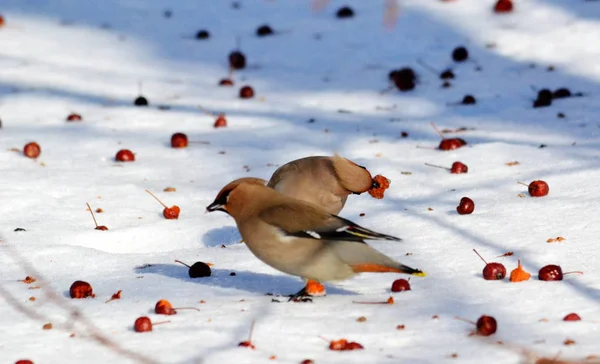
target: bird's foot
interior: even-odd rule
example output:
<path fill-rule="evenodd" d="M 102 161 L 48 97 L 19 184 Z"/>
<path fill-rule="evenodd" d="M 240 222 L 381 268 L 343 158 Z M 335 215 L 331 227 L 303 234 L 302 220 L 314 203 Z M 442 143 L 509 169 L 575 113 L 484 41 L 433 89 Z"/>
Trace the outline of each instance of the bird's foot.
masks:
<path fill-rule="evenodd" d="M 289 302 L 293 301 L 294 302 L 312 302 L 312 300 L 311 295 L 307 293 L 306 287 L 303 287 L 301 290 L 296 293 L 292 295 L 290 295 L 290 297 L 288 301 Z"/>

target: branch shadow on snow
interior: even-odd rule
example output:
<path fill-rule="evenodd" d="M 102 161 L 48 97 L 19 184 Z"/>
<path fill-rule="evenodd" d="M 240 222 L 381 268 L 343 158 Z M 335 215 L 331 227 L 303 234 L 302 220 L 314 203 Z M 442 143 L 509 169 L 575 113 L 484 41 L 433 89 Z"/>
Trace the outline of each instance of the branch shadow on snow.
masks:
<path fill-rule="evenodd" d="M 586 0 L 579 2 L 574 2 L 567 0 L 538 0 L 535 2 L 545 5 L 550 5 L 565 12 L 569 13 L 574 16 L 577 20 L 582 19 L 590 21 L 597 21 L 600 17 L 600 6 L 598 6 L 598 2 L 595 0 Z"/>
<path fill-rule="evenodd" d="M 189 282 L 216 287 L 234 289 L 260 295 L 265 295 L 269 293 L 276 295 L 286 295 L 295 293 L 302 288 L 303 282 L 298 278 L 286 275 L 272 275 L 241 270 L 211 269 L 211 277 L 190 278 L 188 274 L 188 268 L 177 264 L 164 264 L 160 263 L 156 264 L 151 264 L 144 266 L 135 268 L 134 271 L 138 274 L 156 274 Z M 326 286 L 329 295 L 354 295 L 354 292 L 339 288 L 330 286 Z M 235 276 L 229 275 L 235 271 Z"/>

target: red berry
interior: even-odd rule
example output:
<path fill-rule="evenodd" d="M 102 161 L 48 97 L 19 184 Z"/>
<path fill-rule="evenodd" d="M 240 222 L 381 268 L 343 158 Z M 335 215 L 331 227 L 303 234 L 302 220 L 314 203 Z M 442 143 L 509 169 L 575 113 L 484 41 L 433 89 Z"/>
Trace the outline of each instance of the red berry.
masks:
<path fill-rule="evenodd" d="M 215 121 L 214 126 L 213 124 L 214 128 L 228 127 L 227 126 L 227 121 L 224 114 L 220 114 Z"/>
<path fill-rule="evenodd" d="M 145 332 L 152 331 L 154 325 L 158 325 L 163 324 L 171 322 L 169 321 L 158 322 L 152 323 L 151 321 L 148 317 L 144 316 L 137 318 L 134 323 L 134 331 L 139 332 Z"/>
<path fill-rule="evenodd" d="M 253 98 L 254 96 L 254 91 L 252 88 L 252 87 L 246 85 L 241 88 L 239 92 L 239 97 L 243 99 Z"/>
<path fill-rule="evenodd" d="M 397 279 L 392 283 L 391 290 L 393 292 L 398 292 L 411 290 L 410 285 L 410 283 L 405 279 Z"/>
<path fill-rule="evenodd" d="M 221 79 L 219 83 L 220 86 L 233 86 L 234 84 L 232 80 L 228 78 L 223 78 L 225 79 Z"/>
<path fill-rule="evenodd" d="M 197 262 L 195 263 L 191 266 L 179 260 L 175 260 L 175 262 L 182 264 L 189 268 L 188 273 L 189 277 L 192 278 L 196 278 L 207 277 L 211 276 L 211 269 L 209 265 L 203 262 Z"/>
<path fill-rule="evenodd" d="M 468 59 L 469 55 L 468 50 L 463 46 L 459 46 L 454 49 L 452 53 L 452 59 L 456 62 L 462 62 Z"/>
<path fill-rule="evenodd" d="M 345 339 L 342 339 L 338 340 L 334 340 L 330 342 L 329 349 L 335 351 L 340 351 L 345 349 L 348 344 L 348 341 Z"/>
<path fill-rule="evenodd" d="M 489 264 L 474 248 L 473 250 L 486 265 L 482 272 L 484 279 L 489 280 L 499 280 L 503 279 L 506 275 L 506 268 L 500 263 L 493 262 Z"/>
<path fill-rule="evenodd" d="M 449 139 L 443 139 L 440 143 L 438 147 L 438 149 L 443 150 L 452 150 L 457 149 L 467 144 L 463 139 L 459 138 L 451 138 Z"/>
<path fill-rule="evenodd" d="M 528 191 L 531 197 L 542 197 L 548 195 L 549 191 L 549 187 L 547 183 L 541 180 L 537 180 L 532 182 L 528 185 Z"/>
<path fill-rule="evenodd" d="M 252 349 L 254 349 L 256 348 L 255 345 L 253 345 L 251 341 L 247 340 L 249 341 L 243 341 L 238 344 L 239 347 L 248 347 Z"/>
<path fill-rule="evenodd" d="M 456 208 L 457 212 L 462 215 L 467 214 L 471 214 L 474 210 L 475 206 L 473 200 L 467 197 L 462 197 L 459 204 Z"/>
<path fill-rule="evenodd" d="M 178 219 L 180 212 L 180 208 L 176 205 L 166 208 L 164 208 L 163 213 L 163 217 L 164 215 L 165 219 Z"/>
<path fill-rule="evenodd" d="M 146 316 L 142 316 L 142 317 L 137 318 L 134 323 L 134 330 L 137 332 L 145 332 L 152 331 L 152 324 L 151 320 L 147 317 Z"/>
<path fill-rule="evenodd" d="M 155 199 L 164 207 L 163 212 L 163 216 L 167 219 L 178 219 L 178 217 L 180 213 L 180 208 L 176 205 L 169 207 L 165 204 L 157 197 L 151 192 L 148 190 L 145 191 L 152 196 Z"/>
<path fill-rule="evenodd" d="M 172 135 L 171 140 L 171 147 L 174 148 L 184 148 L 188 146 L 188 139 L 186 134 L 182 133 L 176 133 Z"/>
<path fill-rule="evenodd" d="M 66 121 L 70 122 L 77 121 L 81 121 L 82 119 L 81 115 L 80 115 L 76 113 L 70 113 L 66 119 Z"/>
<path fill-rule="evenodd" d="M 512 12 L 513 8 L 513 4 L 511 0 L 498 0 L 494 7 L 494 12 L 499 13 L 505 13 Z"/>
<path fill-rule="evenodd" d="M 344 6 L 339 9 L 338 10 L 336 14 L 337 18 L 341 18 L 339 19 L 346 18 L 350 18 L 354 16 L 354 12 L 353 9 L 347 6 Z"/>
<path fill-rule="evenodd" d="M 483 315 L 478 319 L 476 324 L 477 330 L 477 334 L 480 335 L 485 336 L 489 336 L 495 333 L 497 329 L 497 324 L 496 319 L 490 316 Z"/>
<path fill-rule="evenodd" d="M 80 299 L 90 297 L 95 297 L 95 295 L 90 284 L 84 281 L 80 281 L 78 280 L 73 283 L 70 287 L 69 292 L 71 298 L 76 299 Z"/>
<path fill-rule="evenodd" d="M 19 360 L 14 363 L 16 364 L 34 364 L 34 362 L 30 360 L 24 359 L 20 360 Z M 0 17 L 0 26 L 2 25 L 1 16 Z"/>
<path fill-rule="evenodd" d="M 229 62 L 231 69 L 242 69 L 246 67 L 246 58 L 244 54 L 242 52 L 238 51 L 232 51 L 229 55 L 228 60 L 229 58 Z"/>
<path fill-rule="evenodd" d="M 174 309 L 169 301 L 165 299 L 161 299 L 156 303 L 155 308 L 155 313 L 157 314 L 168 315 L 172 315 L 177 314 L 177 311 Z"/>
<path fill-rule="evenodd" d="M 567 315 L 563 318 L 563 321 L 580 321 L 581 319 L 581 317 L 576 313 L 571 313 Z"/>
<path fill-rule="evenodd" d="M 195 38 L 198 39 L 208 39 L 210 37 L 210 33 L 206 30 L 201 30 L 197 32 Z"/>
<path fill-rule="evenodd" d="M 482 273 L 485 280 L 503 280 L 506 275 L 506 268 L 500 263 L 493 262 L 486 264 L 486 265 L 483 270 Z"/>
<path fill-rule="evenodd" d="M 349 342 L 346 346 L 344 350 L 361 350 L 365 348 L 359 343 L 355 342 Z"/>
<path fill-rule="evenodd" d="M 468 171 L 468 167 L 464 164 L 458 161 L 457 161 L 453 163 L 451 167 L 451 173 L 454 174 L 458 174 L 467 173 Z"/>
<path fill-rule="evenodd" d="M 417 80 L 417 76 L 413 69 L 407 67 L 405 68 L 398 69 L 390 72 L 388 77 L 393 81 L 395 86 L 401 91 L 409 91 L 414 89 L 416 85 Z"/>
<path fill-rule="evenodd" d="M 310 359 L 306 359 L 304 360 L 299 364 L 314 364 L 314 361 Z"/>
<path fill-rule="evenodd" d="M 105 226 L 101 225 L 97 226 L 96 225 L 95 230 L 107 231 L 109 229 Z"/>
<path fill-rule="evenodd" d="M 130 162 L 135 161 L 135 157 L 133 153 L 130 150 L 126 149 L 122 149 L 117 152 L 115 159 L 119 162 Z"/>
<path fill-rule="evenodd" d="M 538 277 L 540 280 L 547 281 L 558 281 L 563 279 L 563 273 L 561 267 L 557 265 L 546 265 L 540 269 L 538 273 Z"/>
<path fill-rule="evenodd" d="M 36 143 L 34 142 L 30 142 L 24 146 L 23 152 L 25 156 L 34 159 L 40 156 L 41 150 L 40 146 Z"/>
<path fill-rule="evenodd" d="M 188 275 L 192 278 L 196 278 L 207 277 L 211 276 L 211 269 L 209 265 L 203 262 L 195 262 L 190 268 L 188 272 Z"/>
<path fill-rule="evenodd" d="M 256 31 L 256 35 L 260 37 L 266 36 L 274 34 L 274 32 L 270 26 L 265 24 L 258 27 Z"/>
<path fill-rule="evenodd" d="M 476 104 L 476 100 L 474 96 L 470 95 L 466 95 L 461 102 L 461 104 L 466 105 L 471 105 Z"/>
<path fill-rule="evenodd" d="M 0 16 L 0 27 L 2 27 L 4 25 L 5 21 L 4 17 L 1 15 Z"/>
<path fill-rule="evenodd" d="M 147 98 L 146 98 L 142 96 L 138 96 L 134 101 L 134 105 L 139 106 L 148 106 L 149 103 L 148 102 Z"/>
<path fill-rule="evenodd" d="M 440 79 L 446 80 L 450 79 L 454 79 L 455 77 L 455 75 L 451 69 L 447 69 L 440 74 Z"/>

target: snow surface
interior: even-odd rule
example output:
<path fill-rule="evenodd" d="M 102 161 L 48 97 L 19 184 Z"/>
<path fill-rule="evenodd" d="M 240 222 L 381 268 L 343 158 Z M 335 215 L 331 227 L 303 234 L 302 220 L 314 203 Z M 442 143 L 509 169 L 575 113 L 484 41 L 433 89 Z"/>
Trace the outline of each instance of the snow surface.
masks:
<path fill-rule="evenodd" d="M 47 318 L 33 321 L 0 299 L 0 361 L 7 364 L 26 357 L 37 363 L 118 363 L 135 362 L 89 339 L 91 333 L 68 312 L 58 307 L 49 289 L 59 292 L 60 300 L 77 309 L 110 340 L 161 363 L 299 363 L 306 358 L 321 363 L 519 363 L 522 347 L 544 356 L 578 359 L 600 354 L 600 259 L 598 217 L 600 213 L 600 133 L 598 84 L 600 80 L 600 3 L 580 0 L 515 0 L 514 14 L 494 15 L 491 0 L 402 0 L 397 25 L 391 30 L 382 25 L 384 1 L 331 1 L 321 12 L 314 12 L 309 1 L 244 0 L 236 10 L 229 1 L 105 0 L 2 0 L 0 10 L 6 21 L 0 32 L 0 228 L 4 241 L 0 258 L 1 290 Z M 368 275 L 328 285 L 328 295 L 311 303 L 273 303 L 265 293 L 290 294 L 301 288 L 302 280 L 275 271 L 258 260 L 240 243 L 233 219 L 222 213 L 205 214 L 205 208 L 223 185 L 240 176 L 269 177 L 279 164 L 310 155 L 330 155 L 335 151 L 394 181 L 383 200 L 353 195 L 341 215 L 371 229 L 404 238 L 403 242 L 370 242 L 373 246 L 406 264 L 426 270 L 428 277 L 411 279 L 412 291 L 390 294 L 392 274 Z M 502 261 L 510 272 L 520 260 L 533 277 L 528 282 L 486 281 L 480 275 L 484 265 L 471 249 L 475 248 L 490 261 Z M 379 92 L 388 86 L 387 72 L 406 65 L 417 70 L 419 84 L 413 92 Z M 234 48 L 237 35 L 248 58 L 249 69 L 234 73 L 234 88 L 217 87 L 218 80 L 227 75 L 227 54 Z M 457 135 L 470 144 L 453 152 L 434 150 L 440 140 L 429 124 L 433 121 L 441 128 L 476 128 Z M 533 109 L 534 89 L 566 87 L 585 96 L 556 101 L 551 107 Z M 454 316 L 475 320 L 484 313 L 498 319 L 498 332 L 490 337 L 468 336 L 474 327 Z M 565 271 L 582 270 L 584 275 L 568 275 L 563 282 L 539 282 L 536 271 L 545 264 L 560 264 Z M 213 262 L 211 278 L 192 279 L 174 260 Z M 67 290 L 74 280 L 90 281 L 97 298 L 70 301 Z M 449 89 L 442 88 L 438 76 L 418 64 L 418 58 L 440 71 L 451 66 L 457 76 Z M 167 298 L 177 307 L 199 307 L 167 317 L 152 313 L 158 299 Z M 358 341 L 365 351 L 331 352 L 323 338 Z M 168 205 L 177 204 L 182 210 L 179 220 L 164 220 L 161 206 L 143 190 L 150 189 Z M 172 320 L 143 335 L 132 330 L 133 321 L 144 314 L 156 321 Z M 521 184 L 537 179 L 548 181 L 550 195 L 532 199 Z M 168 146 L 173 132 L 186 132 L 193 141 L 209 141 L 179 151 Z M 469 174 L 457 175 L 425 166 L 425 162 L 448 166 L 457 159 L 469 165 Z M 42 154 L 35 162 L 14 151 L 32 140 L 41 144 Z M 462 196 L 470 196 L 477 206 L 473 215 L 458 215 L 454 209 Z M 213 120 L 196 106 L 227 114 L 228 128 L 213 129 Z M 449 58 L 453 47 L 468 46 L 472 61 L 456 64 Z M 105 211 L 96 217 L 110 231 L 95 231 L 85 201 Z M 135 163 L 115 164 L 113 155 L 123 147 L 136 152 Z M 358 13 L 354 19 L 338 20 L 333 14 L 346 2 Z M 151 106 L 146 108 L 132 106 L 140 81 Z M 254 86 L 257 98 L 240 100 L 236 93 L 244 83 Z M 265 23 L 281 33 L 258 39 L 253 31 Z M 41 289 L 33 290 L 18 280 L 37 273 Z M 477 106 L 451 105 L 468 93 L 478 98 Z M 245 339 L 254 319 L 253 350 L 236 346 Z M 562 316 L 575 311 L 584 319 L 580 322 L 562 322 Z M 394 305 L 361 305 L 352 301 L 381 302 L 393 295 Z M 202 41 L 192 39 L 197 30 L 208 29 L 212 38 Z M 69 112 L 81 113 L 84 122 L 65 123 Z M 122 299 L 104 303 L 116 290 L 122 290 Z M 545 242 L 560 235 L 567 240 L 559 243 Z M 53 322 L 54 330 L 41 330 L 45 322 Z M 178 189 L 173 193 L 161 192 L 168 185 Z M 511 250 L 513 257 L 494 258 Z"/>

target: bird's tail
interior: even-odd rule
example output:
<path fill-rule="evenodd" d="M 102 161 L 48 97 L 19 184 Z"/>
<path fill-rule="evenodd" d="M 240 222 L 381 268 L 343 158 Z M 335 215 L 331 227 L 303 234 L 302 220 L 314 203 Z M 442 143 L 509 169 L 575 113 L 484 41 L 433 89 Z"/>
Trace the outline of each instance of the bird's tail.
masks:
<path fill-rule="evenodd" d="M 389 257 L 366 244 L 344 241 L 336 241 L 329 244 L 335 254 L 343 261 L 350 266 L 357 273 L 369 272 L 386 273 L 402 273 L 423 277 L 427 274 L 421 270 L 407 266 Z"/>

